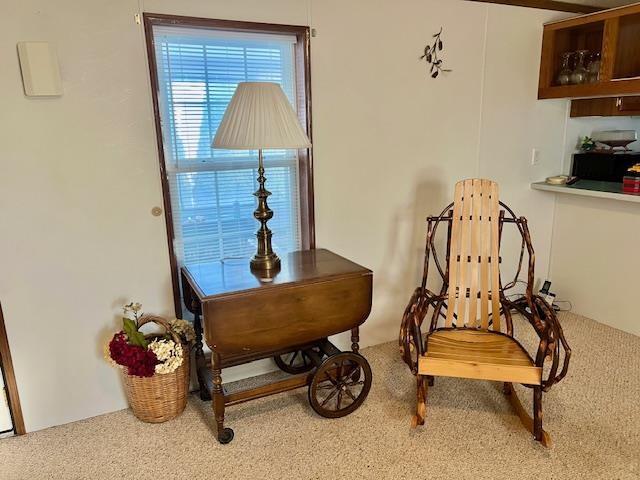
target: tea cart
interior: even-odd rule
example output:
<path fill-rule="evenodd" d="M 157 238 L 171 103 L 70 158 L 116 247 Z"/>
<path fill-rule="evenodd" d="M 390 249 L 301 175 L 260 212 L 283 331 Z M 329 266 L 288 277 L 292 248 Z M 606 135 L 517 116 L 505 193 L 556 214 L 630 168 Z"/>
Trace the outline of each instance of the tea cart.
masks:
<path fill-rule="evenodd" d="M 185 303 L 193 314 L 196 333 L 196 362 L 201 399 L 212 400 L 216 423 L 218 442 L 225 444 L 233 440 L 234 430 L 224 426 L 225 407 L 306 386 L 310 405 L 317 414 L 329 418 L 338 418 L 352 413 L 365 401 L 371 386 L 372 374 L 368 361 L 359 353 L 359 327 L 370 314 L 372 297 L 372 271 L 324 249 L 293 252 L 283 258 L 281 270 L 269 279 L 251 272 L 246 261 L 213 262 L 187 266 L 182 268 L 182 284 Z M 225 368 L 272 357 L 279 368 L 293 376 L 273 383 L 241 391 L 228 393 L 223 384 L 221 372 Z M 341 351 L 327 337 L 346 331 L 351 331 L 351 351 Z M 203 349 L 203 336 L 211 352 L 209 363 Z"/>

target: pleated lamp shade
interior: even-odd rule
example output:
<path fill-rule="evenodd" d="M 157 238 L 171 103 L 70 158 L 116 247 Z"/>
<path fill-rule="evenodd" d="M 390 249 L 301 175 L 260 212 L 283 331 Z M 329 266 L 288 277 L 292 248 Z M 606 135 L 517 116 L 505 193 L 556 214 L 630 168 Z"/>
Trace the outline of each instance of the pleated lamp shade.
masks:
<path fill-rule="evenodd" d="M 266 82 L 245 82 L 239 84 L 226 110 L 212 143 L 212 147 L 230 149 L 250 149 L 307 148 L 312 145 L 300 124 L 296 114 L 279 84 Z"/>

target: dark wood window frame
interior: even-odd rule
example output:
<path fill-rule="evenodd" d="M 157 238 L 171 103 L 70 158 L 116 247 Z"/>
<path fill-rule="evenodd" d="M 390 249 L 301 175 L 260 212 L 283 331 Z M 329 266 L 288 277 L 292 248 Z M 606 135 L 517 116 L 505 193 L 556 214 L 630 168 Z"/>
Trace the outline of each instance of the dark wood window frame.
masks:
<path fill-rule="evenodd" d="M 178 267 L 177 260 L 173 246 L 175 237 L 169 185 L 165 163 L 159 103 L 159 89 L 153 32 L 153 25 L 185 26 L 190 27 L 256 33 L 289 34 L 295 35 L 297 40 L 295 51 L 298 116 L 312 142 L 310 63 L 310 28 L 306 26 L 285 25 L 179 16 L 149 13 L 143 13 L 147 52 L 152 92 L 157 144 L 158 149 L 168 243 L 176 317 L 182 318 L 182 310 Z M 313 161 L 311 148 L 298 151 L 301 230 L 302 249 L 315 249 L 314 195 L 313 190 Z"/>
<path fill-rule="evenodd" d="M 4 323 L 4 319 L 1 306 L 0 307 L 0 365 L 2 369 L 1 373 L 4 377 L 4 382 L 9 404 L 9 408 L 13 425 L 14 431 L 17 435 L 22 435 L 26 433 L 25 425 L 20 403 L 18 390 L 11 357 L 6 329 Z"/>

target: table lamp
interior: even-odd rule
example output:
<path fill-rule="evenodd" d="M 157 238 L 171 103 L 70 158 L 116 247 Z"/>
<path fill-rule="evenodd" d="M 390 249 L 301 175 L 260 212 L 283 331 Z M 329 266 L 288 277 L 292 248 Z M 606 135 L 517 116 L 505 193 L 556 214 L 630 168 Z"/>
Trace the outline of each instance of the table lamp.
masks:
<path fill-rule="evenodd" d="M 276 271 L 280 268 L 280 260 L 272 248 L 272 233 L 266 224 L 273 216 L 273 211 L 268 207 L 267 199 L 271 194 L 265 187 L 266 179 L 262 153 L 263 149 L 309 148 L 312 144 L 301 126 L 294 110 L 279 84 L 267 82 L 244 82 L 239 84 L 226 110 L 212 143 L 213 148 L 248 150 L 258 150 L 258 178 L 259 188 L 254 194 L 258 200 L 258 205 L 253 215 L 261 224 L 256 234 L 257 240 L 257 252 L 250 262 L 251 270 L 255 272 Z"/>

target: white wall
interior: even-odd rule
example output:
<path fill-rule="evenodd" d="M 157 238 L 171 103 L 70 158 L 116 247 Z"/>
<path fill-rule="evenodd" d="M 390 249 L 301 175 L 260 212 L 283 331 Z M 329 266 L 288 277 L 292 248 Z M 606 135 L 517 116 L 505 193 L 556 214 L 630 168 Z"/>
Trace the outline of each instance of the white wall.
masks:
<path fill-rule="evenodd" d="M 361 334 L 364 345 L 395 339 L 402 309 L 418 279 L 423 247 L 424 218 L 450 201 L 454 181 L 484 174 L 500 181 L 503 199 L 529 218 L 539 256 L 539 275 L 545 276 L 551 235 L 551 197 L 529 190 L 528 182 L 556 172 L 561 155 L 566 101 L 535 102 L 542 22 L 563 16 L 559 13 L 450 0 L 353 1 L 321 0 L 187 0 L 143 0 L 143 11 L 290 24 L 312 24 L 319 33 L 312 43 L 312 70 L 317 242 L 375 270 L 374 309 Z M 0 225 L 4 226 L 0 241 L 0 293 L 28 431 L 125 407 L 117 375 L 102 359 L 102 343 L 117 325 L 119 305 L 128 299 L 142 300 L 149 312 L 169 313 L 172 307 L 166 236 L 162 217 L 151 217 L 151 208 L 162 203 L 148 75 L 141 27 L 133 23 L 139 0 L 62 1 L 26 0 L 14 3 L 12 13 L 0 17 L 0 91 L 4 92 L 0 120 Z M 24 99 L 15 51 L 16 41 L 45 40 L 57 43 L 65 93 L 60 99 Z M 445 60 L 454 73 L 437 80 L 429 79 L 418 55 L 440 26 L 444 26 Z M 541 165 L 531 168 L 529 160 L 532 147 L 541 149 Z"/>
<path fill-rule="evenodd" d="M 12 14 L 0 18 L 0 57 L 3 61 L 0 83 L 2 93 L 0 184 L 0 262 L 2 266 L 0 293 L 27 430 L 32 430 L 108 411 L 125 406 L 115 373 L 102 359 L 102 343 L 114 328 L 118 307 L 126 298 L 141 299 L 151 310 L 171 311 L 171 292 L 165 229 L 162 217 L 153 217 L 149 210 L 162 202 L 142 35 L 133 23 L 136 2 L 96 1 L 89 7 L 69 0 L 56 2 L 36 1 L 13 2 Z M 59 99 L 27 99 L 23 95 L 15 45 L 20 40 L 45 40 L 57 43 L 65 94 Z"/>
<path fill-rule="evenodd" d="M 536 255 L 536 278 L 538 283 L 547 276 L 552 228 L 550 215 L 553 210 L 554 198 L 541 192 L 533 191 L 529 188 L 530 183 L 555 174 L 562 157 L 561 145 L 564 139 L 564 128 L 567 100 L 556 100 L 541 102 L 537 100 L 540 40 L 542 33 L 542 24 L 555 14 L 539 12 L 537 22 L 531 22 L 532 10 L 496 6 L 491 9 L 487 26 L 488 35 L 485 71 L 480 146 L 480 176 L 494 179 L 500 183 L 501 198 L 514 209 L 516 213 L 527 217 Z M 514 252 L 520 248 L 520 237 L 505 229 L 505 240 Z M 516 259 L 503 254 L 504 260 L 502 275 Z M 531 161 L 533 148 L 539 150 L 539 165 L 532 166 Z M 508 11 L 508 21 L 504 16 Z"/>
<path fill-rule="evenodd" d="M 551 276 L 558 299 L 570 301 L 575 312 L 626 331 L 640 335 L 636 299 L 638 287 L 637 274 L 640 269 L 640 257 L 634 253 L 637 249 L 640 232 L 640 209 L 638 205 L 612 200 L 598 199 L 557 194 L 552 242 Z M 625 129 L 640 130 L 640 118 L 634 117 L 608 118 L 590 118 L 570 119 L 567 123 L 563 172 L 569 174 L 571 166 L 571 157 L 580 138 L 599 130 Z M 629 147 L 636 150 L 640 149 L 640 142 L 635 142 Z"/>
<path fill-rule="evenodd" d="M 399 318 L 419 277 L 424 246 L 425 215 L 438 213 L 451 200 L 454 182 L 462 178 L 483 175 L 499 180 L 503 197 L 519 214 L 528 216 L 540 256 L 539 274 L 545 277 L 549 252 L 553 198 L 530 191 L 529 182 L 557 171 L 563 137 L 565 101 L 536 102 L 542 23 L 560 14 L 528 9 L 453 1 L 325 1 L 313 3 L 313 23 L 319 32 L 312 45 L 318 241 L 374 269 L 374 312 L 363 328 L 365 342 L 381 342 L 395 337 Z M 422 47 L 444 25 L 445 61 L 454 73 L 436 81 L 427 78 L 424 65 L 417 60 Z M 531 148 L 541 149 L 541 165 L 530 167 Z"/>

